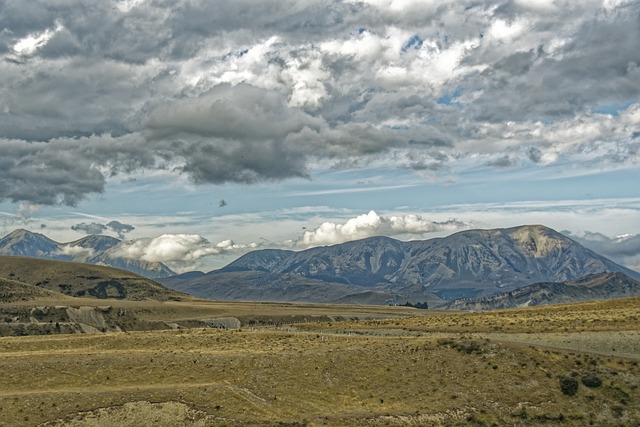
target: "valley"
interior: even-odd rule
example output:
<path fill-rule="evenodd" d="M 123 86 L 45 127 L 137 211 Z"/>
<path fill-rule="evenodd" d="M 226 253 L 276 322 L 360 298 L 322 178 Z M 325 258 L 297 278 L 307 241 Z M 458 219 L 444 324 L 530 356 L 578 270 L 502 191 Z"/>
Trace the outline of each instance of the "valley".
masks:
<path fill-rule="evenodd" d="M 241 328 L 230 330 L 208 328 L 0 338 L 0 369 L 7 374 L 0 377 L 0 418 L 5 426 L 36 425 L 59 426 L 140 425 L 151 421 L 156 425 L 215 426 L 248 426 L 511 425 L 633 425 L 640 421 L 640 335 L 637 330 L 639 298 L 477 313 L 386 307 L 229 303 L 118 301 L 119 305 L 138 304 L 150 319 L 170 313 L 176 321 L 192 312 L 245 317 Z M 280 322 L 258 324 L 258 318 L 284 319 L 290 315 L 306 317 L 308 323 Z M 163 314 L 152 306 L 163 306 Z"/>
<path fill-rule="evenodd" d="M 253 251 L 214 273 L 193 272 L 160 280 L 169 287 L 132 272 L 101 265 L 17 256 L 0 256 L 0 390 L 0 426 L 237 426 L 487 426 L 518 425 L 615 426 L 640 424 L 640 305 L 638 273 L 617 265 L 545 227 L 529 226 L 512 229 L 465 232 L 446 239 L 405 243 L 386 238 L 375 238 L 301 252 Z M 481 296 L 446 302 L 448 298 L 467 293 Z M 525 285 L 524 277 L 546 279 Z M 510 273 L 515 279 L 508 285 L 503 280 Z M 399 303 L 419 302 L 421 309 Z"/>

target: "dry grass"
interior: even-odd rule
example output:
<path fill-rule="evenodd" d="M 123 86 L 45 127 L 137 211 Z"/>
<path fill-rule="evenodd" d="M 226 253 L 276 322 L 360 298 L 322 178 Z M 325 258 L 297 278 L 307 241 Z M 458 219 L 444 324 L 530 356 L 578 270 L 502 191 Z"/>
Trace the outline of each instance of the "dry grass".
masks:
<path fill-rule="evenodd" d="M 610 335 L 634 333 L 639 323 L 627 318 L 637 312 L 638 299 L 624 301 L 488 313 L 433 313 L 426 316 L 344 322 L 333 321 L 291 326 L 264 326 L 232 331 L 201 329 L 106 334 L 0 338 L 0 423 L 6 426 L 35 425 L 47 422 L 51 425 L 184 425 L 220 426 L 253 425 L 364 425 L 632 425 L 640 423 L 640 369 L 636 354 L 627 357 L 545 347 L 545 341 L 532 345 L 508 338 L 528 336 L 539 338 L 556 334 L 586 334 L 591 326 Z M 220 315 L 254 318 L 333 315 L 353 309 L 372 314 L 374 309 L 331 306 L 196 303 L 192 308 L 199 314 L 215 308 Z M 563 395 L 559 380 L 569 377 L 580 382 L 575 396 Z M 188 315 L 186 307 L 177 303 L 163 303 L 174 318 Z M 602 386 L 590 389 L 579 381 L 589 373 L 601 379 Z M 380 308 L 379 317 L 399 314 L 392 308 Z M 160 315 L 149 306 L 149 318 Z"/>
<path fill-rule="evenodd" d="M 102 298 L 117 298 L 137 300 L 153 299 L 158 300 L 191 300 L 189 296 L 166 288 L 151 280 L 127 271 L 109 267 L 89 264 L 22 257 L 0 256 L 0 277 L 21 282 L 38 287 L 71 296 L 82 296 Z"/>

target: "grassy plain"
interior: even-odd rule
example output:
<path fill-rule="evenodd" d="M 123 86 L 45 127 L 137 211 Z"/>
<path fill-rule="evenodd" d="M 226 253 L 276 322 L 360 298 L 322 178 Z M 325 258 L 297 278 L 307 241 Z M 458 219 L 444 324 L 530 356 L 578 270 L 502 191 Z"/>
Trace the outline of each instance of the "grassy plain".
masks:
<path fill-rule="evenodd" d="M 326 306 L 279 304 L 183 302 L 107 302 L 136 312 L 138 317 L 178 321 L 207 316 L 232 316 L 241 319 L 244 327 L 236 330 L 190 329 L 80 335 L 0 337 L 0 425 L 95 426 L 121 425 L 250 426 L 279 425 L 283 426 L 486 425 L 640 425 L 640 347 L 639 316 L 640 298 L 595 303 L 478 313 L 439 312 L 386 307 Z"/>

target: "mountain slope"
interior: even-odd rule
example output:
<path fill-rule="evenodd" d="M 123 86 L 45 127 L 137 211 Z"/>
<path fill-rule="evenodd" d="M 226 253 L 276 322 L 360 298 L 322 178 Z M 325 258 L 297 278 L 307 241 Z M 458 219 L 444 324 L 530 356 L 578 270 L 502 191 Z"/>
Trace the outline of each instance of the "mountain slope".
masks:
<path fill-rule="evenodd" d="M 39 233 L 33 233 L 23 229 L 17 229 L 0 239 L 0 255 L 22 256 L 43 258 L 60 259 L 64 259 L 65 255 L 61 253 L 61 245 L 45 236 Z"/>
<path fill-rule="evenodd" d="M 640 296 L 640 282 L 629 277 L 622 273 L 605 273 L 593 274 L 572 281 L 540 283 L 530 285 L 511 291 L 483 298 L 457 300 L 447 304 L 445 308 L 460 310 L 487 310 L 570 303 L 631 297 Z"/>
<path fill-rule="evenodd" d="M 348 286 L 338 283 L 332 283 L 314 279 L 305 278 L 291 274 L 278 274 L 274 275 L 261 271 L 232 271 L 230 272 L 213 272 L 206 276 L 201 276 L 193 280 L 178 282 L 174 281 L 170 278 L 161 280 L 164 284 L 173 289 L 201 298 L 220 300 L 249 301 L 285 301 L 290 302 L 329 303 L 367 304 L 383 305 L 395 299 L 395 294 L 383 291 L 377 292 L 356 286 Z"/>
<path fill-rule="evenodd" d="M 491 230 L 472 230 L 460 232 L 445 238 L 407 243 L 411 248 L 405 266 L 389 277 L 389 282 L 421 284 L 436 294 L 446 299 L 474 296 L 484 296 L 514 289 L 537 282 L 570 280 L 589 274 L 607 271 L 618 271 L 640 279 L 640 274 L 618 265 L 586 248 L 552 229 L 537 225 Z"/>
<path fill-rule="evenodd" d="M 219 270 L 221 272 L 246 271 L 258 271 L 269 272 L 277 269 L 279 264 L 280 264 L 296 253 L 292 251 L 273 249 L 265 249 L 250 252 L 246 254 Z"/>
<path fill-rule="evenodd" d="M 171 286 L 198 296 L 220 299 L 236 299 L 236 295 L 243 295 L 243 299 L 261 299 L 265 295 L 255 291 L 255 281 L 259 281 L 262 288 L 268 287 L 275 291 L 280 289 L 283 301 L 292 297 L 284 291 L 296 283 L 301 285 L 312 281 L 344 287 L 347 293 L 342 299 L 354 292 L 371 291 L 389 296 L 383 303 L 426 302 L 432 307 L 452 299 L 488 296 L 540 282 L 561 282 L 604 271 L 620 272 L 637 279 L 640 275 L 589 250 L 561 234 L 544 226 L 536 225 L 492 230 L 472 230 L 460 232 L 447 237 L 420 241 L 401 242 L 387 237 L 375 237 L 327 247 L 319 247 L 298 252 L 271 250 L 254 251 L 221 269 L 192 279 L 171 281 Z M 248 281 L 230 273 L 251 271 L 263 273 Z"/>
<path fill-rule="evenodd" d="M 58 243 L 39 233 L 35 233 L 20 229 L 15 231 L 0 239 L 0 255 L 30 257 L 55 260 L 62 260 L 109 266 L 116 268 L 125 269 L 149 278 L 168 277 L 176 274 L 164 264 L 157 262 L 150 262 L 125 258 L 119 255 L 117 249 L 121 242 L 120 240 L 109 236 L 91 235 L 69 243 Z"/>
<path fill-rule="evenodd" d="M 27 301 L 39 298 L 47 298 L 53 300 L 61 300 L 65 298 L 65 296 L 57 292 L 52 291 L 48 289 L 43 289 L 39 287 L 18 281 L 4 278 L 0 278 L 0 303 L 4 303 L 20 301 Z"/>
<path fill-rule="evenodd" d="M 0 278 L 21 282 L 43 289 L 62 293 L 69 296 L 84 297 L 141 300 L 150 299 L 163 301 L 168 300 L 179 300 L 187 297 L 158 283 L 130 272 L 109 267 L 71 262 L 8 256 L 0 256 Z"/>

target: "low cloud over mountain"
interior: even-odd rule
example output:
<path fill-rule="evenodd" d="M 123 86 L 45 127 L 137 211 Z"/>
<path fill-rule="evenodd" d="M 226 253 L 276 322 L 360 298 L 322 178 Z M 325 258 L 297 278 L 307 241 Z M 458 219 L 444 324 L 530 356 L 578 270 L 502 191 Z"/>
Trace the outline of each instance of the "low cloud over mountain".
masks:
<path fill-rule="evenodd" d="M 570 237 L 585 246 L 614 260 L 635 270 L 640 270 L 640 235 L 627 235 L 611 238 L 601 233 L 587 232 L 581 236 L 577 236 L 567 232 Z"/>

